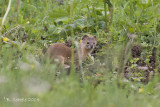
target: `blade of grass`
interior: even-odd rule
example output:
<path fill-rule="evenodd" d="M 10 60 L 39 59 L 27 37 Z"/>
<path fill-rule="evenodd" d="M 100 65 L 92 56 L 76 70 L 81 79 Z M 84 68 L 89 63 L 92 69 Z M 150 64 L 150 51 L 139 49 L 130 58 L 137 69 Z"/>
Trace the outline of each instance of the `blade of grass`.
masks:
<path fill-rule="evenodd" d="M 2 20 L 2 23 L 0 29 L 0 34 L 1 32 L 2 26 L 3 26 L 7 16 L 10 10 L 12 0 L 9 0 L 9 1 L 8 5 L 7 10 Z"/>

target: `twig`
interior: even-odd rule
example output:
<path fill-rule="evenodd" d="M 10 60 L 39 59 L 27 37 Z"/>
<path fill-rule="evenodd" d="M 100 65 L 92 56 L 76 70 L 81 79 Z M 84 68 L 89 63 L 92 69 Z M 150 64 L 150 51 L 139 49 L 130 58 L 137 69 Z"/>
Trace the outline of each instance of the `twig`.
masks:
<path fill-rule="evenodd" d="M 22 26 L 20 25 L 17 26 L 11 29 L 7 32 L 2 35 L 0 35 L 0 38 L 3 38 L 1 39 L 5 38 L 5 35 L 12 32 L 13 31 L 19 28 L 20 27 Z M 9 39 L 7 40 L 12 44 L 16 45 L 17 43 L 16 42 Z M 25 31 L 25 33 L 26 33 L 26 32 Z"/>
<path fill-rule="evenodd" d="M 20 25 L 17 26 L 11 29 L 2 35 L 4 36 L 8 34 L 17 29 L 22 26 Z"/>

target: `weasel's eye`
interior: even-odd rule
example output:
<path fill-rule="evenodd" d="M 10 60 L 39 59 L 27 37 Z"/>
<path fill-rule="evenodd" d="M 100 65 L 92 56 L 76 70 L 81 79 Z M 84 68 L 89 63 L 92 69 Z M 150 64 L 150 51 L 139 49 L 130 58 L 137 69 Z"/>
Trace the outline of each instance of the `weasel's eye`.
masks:
<path fill-rule="evenodd" d="M 94 42 L 93 44 L 95 44 Z"/>
<path fill-rule="evenodd" d="M 89 42 L 86 43 L 89 44 Z"/>

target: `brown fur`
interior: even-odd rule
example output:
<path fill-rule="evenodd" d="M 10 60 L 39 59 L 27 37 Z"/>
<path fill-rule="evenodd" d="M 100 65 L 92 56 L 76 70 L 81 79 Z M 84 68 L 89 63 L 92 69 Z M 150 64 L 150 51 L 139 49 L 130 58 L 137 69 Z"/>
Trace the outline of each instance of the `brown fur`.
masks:
<path fill-rule="evenodd" d="M 69 68 L 70 66 L 72 54 L 72 49 L 64 44 L 62 43 L 54 43 L 54 44 L 50 46 L 47 52 L 47 56 L 49 56 L 49 57 L 52 62 L 56 60 L 58 60 L 63 67 L 64 65 L 64 68 Z M 83 61 L 87 58 L 88 54 L 90 54 L 92 52 L 96 45 L 97 44 L 97 40 L 95 36 L 94 37 L 90 37 L 87 35 L 85 35 L 82 39 L 80 44 L 79 45 L 80 58 L 82 62 Z M 74 62 L 76 65 L 77 68 L 79 65 L 79 58 L 78 53 L 76 49 L 74 49 Z"/>

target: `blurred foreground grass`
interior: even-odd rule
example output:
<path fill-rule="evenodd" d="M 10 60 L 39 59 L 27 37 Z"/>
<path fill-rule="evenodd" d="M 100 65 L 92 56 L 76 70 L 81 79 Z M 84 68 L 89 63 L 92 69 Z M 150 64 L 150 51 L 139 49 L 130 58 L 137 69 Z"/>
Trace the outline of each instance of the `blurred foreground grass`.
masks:
<path fill-rule="evenodd" d="M 78 73 L 71 75 L 66 75 L 62 73 L 59 77 L 55 78 L 56 66 L 52 64 L 44 64 L 37 60 L 36 56 L 32 55 L 30 50 L 23 52 L 23 56 L 19 57 L 20 53 L 18 53 L 16 48 L 9 47 L 3 48 L 4 51 L 1 51 L 0 71 L 0 97 L 1 107 L 8 107 L 13 106 L 17 107 L 28 106 L 38 106 L 42 107 L 44 106 L 67 107 L 76 106 L 80 107 L 83 106 L 92 107 L 90 106 L 97 107 L 102 106 L 107 107 L 105 106 L 112 107 L 133 107 L 137 106 L 148 107 L 158 107 L 160 103 L 159 98 L 160 100 L 160 93 L 159 91 L 160 87 L 159 80 L 159 76 L 155 76 L 153 80 L 147 84 L 144 84 L 140 82 L 132 82 L 123 78 L 118 77 L 118 75 L 111 72 L 106 69 L 102 68 L 97 65 L 93 65 L 99 68 L 95 73 L 91 73 L 91 75 L 87 75 L 87 73 L 92 71 L 85 69 L 86 74 L 84 81 L 80 81 Z M 97 80 L 102 80 L 98 85 Z"/>

